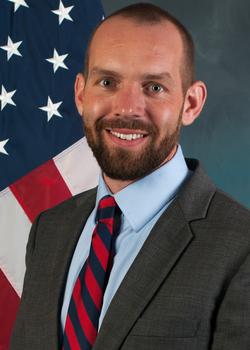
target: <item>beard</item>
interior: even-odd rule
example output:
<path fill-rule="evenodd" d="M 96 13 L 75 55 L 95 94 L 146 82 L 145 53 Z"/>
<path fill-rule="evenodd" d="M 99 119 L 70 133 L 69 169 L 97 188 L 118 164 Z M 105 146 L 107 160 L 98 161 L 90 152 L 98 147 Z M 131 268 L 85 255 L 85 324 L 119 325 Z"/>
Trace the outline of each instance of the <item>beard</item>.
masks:
<path fill-rule="evenodd" d="M 87 122 L 84 127 L 87 141 L 102 171 L 110 178 L 118 180 L 135 180 L 144 177 L 160 166 L 168 157 L 178 143 L 181 125 L 182 109 L 175 128 L 172 132 L 168 132 L 159 141 L 160 133 L 157 127 L 151 123 L 150 124 L 138 119 L 133 119 L 130 117 L 117 118 L 113 120 L 107 120 L 103 118 L 98 119 L 94 125 L 89 127 Z M 147 138 L 150 138 L 146 146 L 142 147 L 138 152 L 128 149 L 124 149 L 117 146 L 112 148 L 106 145 L 103 134 L 110 128 L 122 128 L 134 130 L 142 130 L 148 132 Z"/>

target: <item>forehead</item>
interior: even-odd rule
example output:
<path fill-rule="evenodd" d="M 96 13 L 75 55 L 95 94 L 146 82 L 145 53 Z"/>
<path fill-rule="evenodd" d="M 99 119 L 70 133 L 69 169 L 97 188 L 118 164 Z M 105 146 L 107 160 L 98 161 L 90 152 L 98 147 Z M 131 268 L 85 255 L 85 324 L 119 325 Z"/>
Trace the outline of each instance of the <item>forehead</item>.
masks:
<path fill-rule="evenodd" d="M 126 64 L 127 69 L 137 64 L 143 66 L 147 65 L 152 66 L 157 70 L 157 66 L 166 65 L 166 68 L 171 69 L 179 65 L 183 52 L 183 45 L 181 35 L 173 23 L 164 20 L 156 24 L 135 23 L 135 21 L 118 16 L 107 20 L 98 28 L 92 40 L 89 52 L 89 68 L 100 64 L 104 65 L 115 64 Z"/>

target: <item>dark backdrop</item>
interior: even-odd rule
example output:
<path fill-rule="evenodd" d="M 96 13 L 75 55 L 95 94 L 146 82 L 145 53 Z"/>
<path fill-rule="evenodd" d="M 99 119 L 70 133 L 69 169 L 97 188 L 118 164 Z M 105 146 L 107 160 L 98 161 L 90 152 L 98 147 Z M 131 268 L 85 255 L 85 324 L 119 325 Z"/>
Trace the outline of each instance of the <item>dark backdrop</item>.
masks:
<path fill-rule="evenodd" d="M 208 89 L 208 98 L 203 112 L 198 120 L 191 126 L 183 129 L 181 140 L 182 147 L 186 156 L 199 158 L 207 172 L 218 186 L 230 194 L 239 201 L 250 208 L 250 134 L 250 114 L 249 109 L 250 99 L 250 0 L 229 0 L 225 1 L 217 0 L 156 0 L 150 2 L 168 10 L 180 20 L 190 31 L 196 44 L 196 54 L 197 78 L 205 81 Z M 102 0 L 106 15 L 124 6 L 138 2 L 139 1 L 113 0 Z"/>

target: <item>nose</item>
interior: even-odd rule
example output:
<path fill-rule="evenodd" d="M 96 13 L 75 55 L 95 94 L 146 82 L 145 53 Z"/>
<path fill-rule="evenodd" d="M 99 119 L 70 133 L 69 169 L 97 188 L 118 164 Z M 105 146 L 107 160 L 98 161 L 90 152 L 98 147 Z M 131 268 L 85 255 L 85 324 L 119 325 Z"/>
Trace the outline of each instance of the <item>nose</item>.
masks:
<path fill-rule="evenodd" d="M 139 117 L 143 116 L 145 109 L 145 98 L 143 92 L 143 91 L 140 86 L 138 86 L 135 84 L 131 84 L 124 86 L 120 87 L 113 98 L 113 111 L 116 116 L 128 116 Z"/>

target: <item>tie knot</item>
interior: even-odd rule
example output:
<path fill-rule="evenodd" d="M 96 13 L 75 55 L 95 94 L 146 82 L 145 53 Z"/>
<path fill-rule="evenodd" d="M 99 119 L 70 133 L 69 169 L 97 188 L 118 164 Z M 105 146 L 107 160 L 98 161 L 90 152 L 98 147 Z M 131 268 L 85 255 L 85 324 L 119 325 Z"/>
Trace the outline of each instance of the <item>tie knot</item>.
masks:
<path fill-rule="evenodd" d="M 118 206 L 113 196 L 107 195 L 108 196 L 104 196 L 99 202 L 96 215 L 96 222 L 100 221 L 100 220 L 113 218 L 115 217 L 115 213 L 119 207 Z"/>

